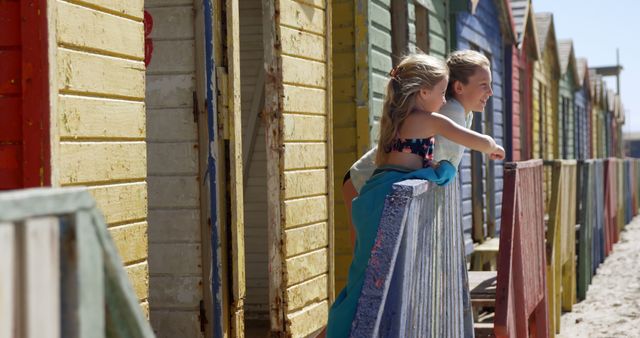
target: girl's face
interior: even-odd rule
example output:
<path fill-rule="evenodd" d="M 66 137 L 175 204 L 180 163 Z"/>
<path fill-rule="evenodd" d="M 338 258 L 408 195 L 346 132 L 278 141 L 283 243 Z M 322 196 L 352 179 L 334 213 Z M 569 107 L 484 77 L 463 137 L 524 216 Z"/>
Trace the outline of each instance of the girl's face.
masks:
<path fill-rule="evenodd" d="M 445 95 L 448 82 L 448 78 L 444 78 L 439 82 L 431 89 L 421 89 L 418 93 L 416 100 L 416 106 L 420 109 L 429 112 L 438 112 L 442 106 L 446 103 Z"/>
<path fill-rule="evenodd" d="M 468 78 L 468 83 L 464 84 L 458 81 L 453 82 L 454 88 L 455 98 L 462 104 L 466 111 L 470 111 L 483 112 L 487 103 L 489 98 L 493 95 L 491 71 L 488 67 L 479 67 L 472 76 Z"/>

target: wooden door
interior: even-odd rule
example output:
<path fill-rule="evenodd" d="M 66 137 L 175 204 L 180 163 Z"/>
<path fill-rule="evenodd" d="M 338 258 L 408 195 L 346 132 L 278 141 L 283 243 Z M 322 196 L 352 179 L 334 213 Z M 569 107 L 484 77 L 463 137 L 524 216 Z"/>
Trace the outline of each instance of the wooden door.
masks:
<path fill-rule="evenodd" d="M 0 2 L 0 84 L 0 190 L 50 185 L 49 144 L 49 94 L 47 40 L 47 16 L 40 13 L 47 13 L 46 0 L 28 2 L 14 0 Z"/>
<path fill-rule="evenodd" d="M 271 1 L 263 3 L 265 79 L 265 105 L 264 116 L 266 129 L 269 262 L 270 270 L 270 317 L 272 334 L 277 336 L 305 337 L 321 329 L 326 323 L 329 306 L 333 300 L 333 181 L 331 91 L 331 2 L 301 2 L 289 0 Z"/>

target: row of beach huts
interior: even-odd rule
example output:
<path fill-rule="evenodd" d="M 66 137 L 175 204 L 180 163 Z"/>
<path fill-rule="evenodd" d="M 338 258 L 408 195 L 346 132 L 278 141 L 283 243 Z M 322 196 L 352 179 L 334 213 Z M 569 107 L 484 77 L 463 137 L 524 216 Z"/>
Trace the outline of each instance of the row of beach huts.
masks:
<path fill-rule="evenodd" d="M 0 2 L 0 190 L 44 186 L 86 186 L 101 208 L 142 308 L 159 337 L 261 337 L 270 332 L 279 336 L 306 337 L 326 325 L 328 308 L 344 283 L 351 258 L 350 227 L 341 194 L 342 178 L 348 167 L 376 143 L 387 73 L 403 54 L 420 50 L 444 59 L 451 50 L 476 49 L 491 59 L 494 93 L 484 113 L 474 115 L 473 129 L 493 136 L 507 151 L 506 161 L 575 159 L 582 160 L 622 157 L 622 129 L 625 119 L 619 92 L 608 89 L 602 77 L 619 75 L 621 66 L 590 67 L 586 59 L 576 55 L 572 41 L 556 35 L 552 13 L 536 13 L 530 0 L 115 0 L 27 0 Z M 496 242 L 500 232 L 504 163 L 467 151 L 460 165 L 461 208 L 466 251 L 470 262 L 479 261 L 473 252 Z M 552 197 L 552 169 L 545 176 L 547 200 Z"/>

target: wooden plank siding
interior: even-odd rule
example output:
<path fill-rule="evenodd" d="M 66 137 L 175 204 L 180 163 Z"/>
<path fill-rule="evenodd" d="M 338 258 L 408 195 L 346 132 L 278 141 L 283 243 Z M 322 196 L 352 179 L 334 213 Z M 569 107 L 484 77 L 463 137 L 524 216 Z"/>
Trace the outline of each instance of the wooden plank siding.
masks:
<path fill-rule="evenodd" d="M 246 174 L 244 181 L 245 196 L 244 203 L 246 253 L 246 284 L 247 292 L 245 304 L 245 319 L 250 320 L 268 320 L 269 308 L 268 242 L 267 244 L 266 153 L 264 127 L 260 119 L 256 118 L 262 106 L 261 98 L 264 91 L 264 82 L 259 74 L 264 71 L 263 50 L 262 1 L 244 1 L 239 3 L 240 19 L 240 66 L 241 88 L 242 130 L 242 139 L 252 145 L 245 145 L 245 149 L 250 150 L 246 155 L 246 160 L 243 164 Z"/>
<path fill-rule="evenodd" d="M 332 24 L 332 57 L 334 65 L 333 72 L 333 108 L 335 112 L 332 129 L 334 137 L 333 149 L 334 167 L 334 207 L 335 261 L 335 292 L 339 292 L 346 284 L 348 271 L 352 258 L 353 247 L 350 240 L 351 227 L 341 190 L 343 177 L 350 167 L 363 153 L 363 149 L 359 148 L 359 138 L 364 136 L 358 133 L 362 128 L 358 128 L 355 103 L 356 99 L 355 46 L 355 8 L 354 1 L 348 0 L 338 0 L 332 2 L 333 9 Z M 360 142 L 369 144 L 367 134 L 366 136 L 367 142 Z M 366 130 L 368 135 L 368 126 Z"/>
<path fill-rule="evenodd" d="M 147 255 L 147 154 L 145 114 L 145 83 L 143 17 L 142 1 L 119 2 L 91 1 L 76 2 L 59 0 L 49 4 L 51 18 L 49 29 L 56 42 L 51 53 L 52 83 L 57 84 L 52 96 L 52 162 L 54 169 L 51 182 L 55 186 L 87 185 L 105 217 L 142 307 L 148 316 L 149 285 Z"/>
<path fill-rule="evenodd" d="M 587 60 L 582 58 L 577 58 L 576 60 L 578 76 L 578 80 L 581 85 L 574 93 L 574 107 L 576 114 L 576 131 L 577 131 L 575 139 L 576 145 L 576 158 L 582 160 L 590 158 L 589 154 L 590 138 L 590 122 L 588 117 L 590 93 L 590 86 L 588 77 Z"/>
<path fill-rule="evenodd" d="M 506 78 L 512 80 L 505 83 L 509 88 L 507 102 L 512 101 L 507 106 L 506 114 L 507 128 L 507 161 L 518 161 L 531 159 L 533 155 L 533 141 L 532 137 L 533 131 L 532 127 L 534 120 L 532 112 L 533 98 L 533 62 L 539 58 L 537 42 L 537 35 L 530 0 L 511 0 L 510 5 L 516 36 L 516 44 L 512 45 L 510 49 L 506 51 L 505 59 L 507 74 Z"/>
<path fill-rule="evenodd" d="M 591 109 L 590 105 L 591 95 L 591 88 L 588 69 L 588 63 L 586 58 L 577 58 L 576 61 L 579 83 L 581 84 L 580 88 L 575 92 L 575 106 L 577 121 L 576 125 L 578 133 L 576 139 L 577 159 L 582 160 L 593 158 L 590 156 L 591 151 L 591 124 L 590 113 Z"/>
<path fill-rule="evenodd" d="M 492 2 L 479 2 L 474 15 L 464 9 L 454 14 L 454 21 L 452 25 L 455 30 L 455 49 L 477 49 L 489 57 L 491 63 L 493 86 L 493 96 L 489 101 L 483 113 L 475 113 L 474 129 L 492 136 L 500 146 L 505 144 L 504 136 L 505 78 L 503 36 L 500 19 L 500 9 Z M 476 241 L 482 242 L 486 236 L 494 236 L 499 233 L 501 209 L 503 176 L 503 166 L 502 161 L 490 161 L 483 156 L 479 163 L 480 167 L 475 169 L 472 165 L 472 154 L 471 150 L 466 150 L 460 165 L 460 181 L 462 196 L 462 207 L 463 227 L 471 231 L 471 237 Z M 470 254 L 474 248 L 467 235 L 466 246 L 466 253 Z M 481 189 L 472 193 L 475 184 L 481 184 Z M 476 219 L 474 222 L 474 201 L 481 204 L 475 206 Z M 471 179 L 474 173 L 479 176 L 475 179 Z M 467 8 L 458 4 L 457 8 Z"/>
<path fill-rule="evenodd" d="M 574 95 L 580 86 L 578 78 L 575 55 L 574 56 L 573 42 L 570 40 L 558 40 L 558 50 L 561 69 L 561 76 L 559 84 L 559 147 L 558 151 L 562 158 L 571 159 L 575 159 L 577 154 L 576 143 L 575 137 L 578 132 L 576 121 L 575 100 Z"/>
<path fill-rule="evenodd" d="M 338 113 L 334 119 L 333 131 L 334 137 L 333 153 L 334 161 L 334 186 L 341 187 L 344 174 L 356 160 L 377 143 L 379 124 L 389 71 L 394 63 L 398 62 L 401 56 L 409 52 L 415 52 L 418 45 L 428 45 L 426 52 L 444 59 L 448 52 L 448 1 L 442 0 L 347 1 L 338 0 L 333 2 L 334 12 L 332 24 L 333 30 L 333 58 L 335 66 L 333 70 L 333 106 Z M 348 217 L 340 189 L 336 189 L 334 198 L 335 206 L 335 254 L 336 292 L 345 285 L 353 249 L 350 239 L 351 226 L 348 222 Z M 416 24 L 420 21 L 424 25 L 422 33 L 429 34 L 421 37 L 427 41 L 418 41 Z M 416 7 L 424 8 L 427 17 L 421 21 L 416 18 Z"/>
<path fill-rule="evenodd" d="M 271 275 L 269 292 L 271 329 L 295 337 L 306 337 L 326 325 L 329 305 L 333 300 L 333 190 L 332 129 L 331 96 L 332 62 L 328 54 L 331 50 L 331 4 L 323 1 L 306 1 L 278 0 L 264 4 L 264 57 L 266 69 L 265 100 L 264 116 L 267 146 L 267 206 L 270 270 Z M 303 106 L 310 108 L 306 95 L 295 95 L 304 91 L 313 92 L 312 98 L 319 99 L 326 104 L 311 112 L 295 108 Z M 296 44 L 315 45 L 321 49 L 296 48 Z M 311 179 L 318 184 L 308 184 Z"/>
<path fill-rule="evenodd" d="M 147 138 L 149 209 L 149 263 L 151 323 L 158 337 L 169 337 L 179 332 L 196 337 L 201 335 L 199 317 L 200 303 L 203 298 L 202 244 L 201 237 L 200 188 L 202 184 L 199 179 L 198 124 L 194 115 L 194 93 L 196 86 L 194 9 L 192 0 L 152 0 L 145 2 L 145 9 L 153 19 L 153 26 L 149 37 L 153 42 L 153 53 L 147 69 L 146 100 L 148 133 Z"/>

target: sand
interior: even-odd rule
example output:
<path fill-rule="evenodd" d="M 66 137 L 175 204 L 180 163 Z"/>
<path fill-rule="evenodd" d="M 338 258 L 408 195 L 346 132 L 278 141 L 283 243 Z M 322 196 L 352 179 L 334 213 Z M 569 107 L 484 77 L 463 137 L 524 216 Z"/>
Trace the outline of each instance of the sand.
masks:
<path fill-rule="evenodd" d="M 573 306 L 573 311 L 562 315 L 561 320 L 561 333 L 559 337 L 565 338 L 582 337 L 640 337 L 640 215 L 627 225 L 621 236 L 621 240 L 615 245 L 611 254 L 599 267 L 588 290 L 586 299 Z"/>

